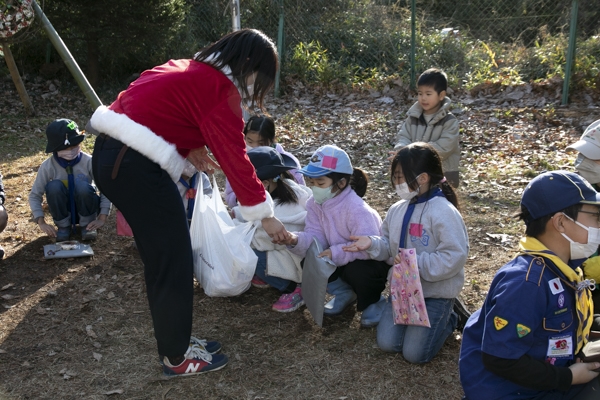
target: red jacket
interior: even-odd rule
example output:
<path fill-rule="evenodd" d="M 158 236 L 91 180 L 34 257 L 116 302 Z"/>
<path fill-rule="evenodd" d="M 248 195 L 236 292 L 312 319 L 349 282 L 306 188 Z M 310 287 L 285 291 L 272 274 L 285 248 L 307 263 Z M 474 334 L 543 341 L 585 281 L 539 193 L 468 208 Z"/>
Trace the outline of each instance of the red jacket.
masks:
<path fill-rule="evenodd" d="M 191 149 L 207 146 L 211 150 L 237 195 L 242 207 L 240 211 L 248 216 L 247 220 L 257 220 L 273 215 L 270 197 L 268 201 L 263 186 L 256 176 L 253 166 L 246 155 L 240 94 L 233 82 L 222 72 L 207 64 L 190 60 L 171 60 L 167 63 L 143 72 L 108 108 L 102 106 L 96 110 L 90 122 L 95 129 L 119 140 L 157 163 L 170 174 L 174 180 L 178 180 L 183 168 L 183 160 Z"/>

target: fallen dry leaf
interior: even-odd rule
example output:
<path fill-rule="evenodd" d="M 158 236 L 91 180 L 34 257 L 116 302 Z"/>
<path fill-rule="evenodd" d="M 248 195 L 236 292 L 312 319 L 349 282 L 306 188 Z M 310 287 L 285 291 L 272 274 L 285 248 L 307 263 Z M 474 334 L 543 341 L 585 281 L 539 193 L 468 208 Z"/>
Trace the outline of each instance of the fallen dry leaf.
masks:
<path fill-rule="evenodd" d="M 105 392 L 102 393 L 105 395 L 123 394 L 123 390 L 121 389 L 114 389 L 116 390 L 112 390 Z"/>
<path fill-rule="evenodd" d="M 87 335 L 93 338 L 97 338 L 97 336 L 95 332 L 93 330 L 91 325 L 87 325 L 89 326 L 86 326 L 86 331 Z"/>

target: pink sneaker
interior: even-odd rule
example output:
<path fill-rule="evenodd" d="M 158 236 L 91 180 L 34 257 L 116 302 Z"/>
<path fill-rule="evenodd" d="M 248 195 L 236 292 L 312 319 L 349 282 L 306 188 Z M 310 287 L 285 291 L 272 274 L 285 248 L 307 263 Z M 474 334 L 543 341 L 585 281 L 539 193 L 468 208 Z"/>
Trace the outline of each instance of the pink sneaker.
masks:
<path fill-rule="evenodd" d="M 270 285 L 261 279 L 259 276 L 255 275 L 254 275 L 251 281 L 252 286 L 256 287 L 257 288 L 266 288 L 270 287 Z"/>
<path fill-rule="evenodd" d="M 292 293 L 286 294 L 281 295 L 277 302 L 272 306 L 272 310 L 279 312 L 291 312 L 296 310 L 305 304 L 305 302 L 301 294 L 301 288 L 299 285 Z"/>

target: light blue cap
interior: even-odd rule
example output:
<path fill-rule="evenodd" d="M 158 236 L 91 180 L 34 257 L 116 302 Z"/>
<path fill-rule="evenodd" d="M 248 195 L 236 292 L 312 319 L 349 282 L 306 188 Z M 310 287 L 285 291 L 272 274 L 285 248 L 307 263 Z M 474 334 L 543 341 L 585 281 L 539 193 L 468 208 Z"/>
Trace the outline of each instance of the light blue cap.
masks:
<path fill-rule="evenodd" d="M 327 175 L 333 172 L 352 175 L 353 169 L 349 156 L 345 151 L 334 145 L 326 145 L 317 149 L 311 158 L 309 164 L 300 170 L 302 174 L 311 178 L 315 178 Z"/>

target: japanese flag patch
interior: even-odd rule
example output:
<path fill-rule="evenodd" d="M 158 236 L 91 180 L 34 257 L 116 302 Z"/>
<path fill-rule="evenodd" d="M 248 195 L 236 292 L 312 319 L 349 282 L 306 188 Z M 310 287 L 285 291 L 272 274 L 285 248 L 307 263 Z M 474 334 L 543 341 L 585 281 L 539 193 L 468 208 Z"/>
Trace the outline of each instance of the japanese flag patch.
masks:
<path fill-rule="evenodd" d="M 564 291 L 560 278 L 554 278 L 548 282 L 551 292 L 555 295 Z"/>

